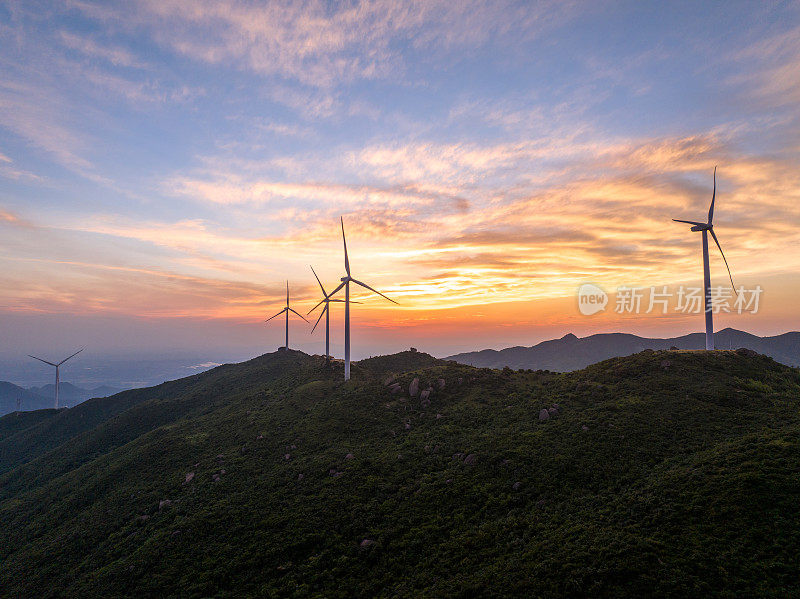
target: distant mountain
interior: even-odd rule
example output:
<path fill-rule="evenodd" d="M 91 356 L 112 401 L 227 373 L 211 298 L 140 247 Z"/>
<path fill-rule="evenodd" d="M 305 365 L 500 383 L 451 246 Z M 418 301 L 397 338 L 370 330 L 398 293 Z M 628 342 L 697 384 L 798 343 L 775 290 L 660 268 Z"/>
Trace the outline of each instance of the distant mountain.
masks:
<path fill-rule="evenodd" d="M 4 381 L 0 381 L 0 416 L 12 412 L 17 411 L 17 399 L 21 400 L 19 408 L 22 411 L 38 410 L 53 407 L 53 401 L 52 396 L 48 399 L 40 395 L 9 382 Z"/>
<path fill-rule="evenodd" d="M 608 333 L 579 338 L 570 333 L 559 339 L 546 341 L 531 347 L 513 347 L 497 351 L 490 349 L 453 355 L 446 359 L 473 366 L 495 368 L 509 367 L 515 369 L 549 370 L 559 372 L 574 371 L 609 358 L 631 355 L 646 349 L 705 349 L 705 333 L 696 333 L 668 339 L 646 338 L 630 334 Z M 781 363 L 791 366 L 800 366 L 800 332 L 792 332 L 770 337 L 760 337 L 727 327 L 715 334 L 715 342 L 718 349 L 734 349 L 745 347 L 769 356 Z"/>
<path fill-rule="evenodd" d="M 105 385 L 89 390 L 76 386 L 68 382 L 61 382 L 59 386 L 59 402 L 62 407 L 73 406 L 88 399 L 98 397 L 105 397 L 118 393 L 121 389 L 116 389 Z M 43 397 L 53 398 L 55 384 L 48 384 L 40 387 L 30 387 L 28 390 Z"/>
<path fill-rule="evenodd" d="M 0 416 L 17 410 L 17 398 L 21 399 L 19 411 L 27 411 L 53 408 L 54 394 L 54 384 L 50 384 L 39 387 L 33 387 L 26 389 L 12 383 L 0 380 Z M 61 407 L 72 407 L 91 398 L 106 397 L 117 393 L 121 390 L 106 386 L 102 386 L 89 390 L 78 387 L 68 382 L 61 382 L 59 388 L 59 403 Z"/>
<path fill-rule="evenodd" d="M 98 398 L 111 396 L 123 390 L 106 385 L 102 385 L 92 389 L 89 391 L 90 396 L 86 399 L 96 397 Z"/>

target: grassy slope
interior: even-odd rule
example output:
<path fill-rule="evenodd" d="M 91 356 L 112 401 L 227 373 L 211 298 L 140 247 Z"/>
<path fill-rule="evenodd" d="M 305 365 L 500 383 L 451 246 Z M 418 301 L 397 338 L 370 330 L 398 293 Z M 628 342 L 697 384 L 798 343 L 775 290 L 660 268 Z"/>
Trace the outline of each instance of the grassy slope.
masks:
<path fill-rule="evenodd" d="M 8 438 L 19 434 L 32 427 L 36 426 L 49 419 L 57 415 L 58 411 L 54 409 L 42 409 L 40 410 L 13 412 L 0 417 L 0 442 L 4 441 Z"/>
<path fill-rule="evenodd" d="M 800 374 L 766 358 L 741 356 L 731 352 L 649 352 L 612 360 L 567 375 L 473 369 L 410 352 L 355 364 L 353 382 L 341 383 L 341 364 L 327 372 L 320 358 L 281 352 L 125 396 L 131 407 L 105 417 L 83 414 L 95 424 L 81 428 L 71 421 L 61 443 L 49 453 L 25 453 L 0 482 L 0 588 L 21 596 L 370 596 L 491 596 L 521 594 L 588 596 L 784 595 L 798 592 L 800 525 L 796 517 L 800 491 Z M 414 370 L 398 377 L 405 389 L 415 375 L 425 382 L 445 378 L 447 387 L 433 392 L 429 408 L 391 394 L 383 384 L 387 373 Z M 547 422 L 538 422 L 538 411 L 557 402 L 562 413 Z M 458 454 L 474 454 L 474 464 L 466 464 Z"/>

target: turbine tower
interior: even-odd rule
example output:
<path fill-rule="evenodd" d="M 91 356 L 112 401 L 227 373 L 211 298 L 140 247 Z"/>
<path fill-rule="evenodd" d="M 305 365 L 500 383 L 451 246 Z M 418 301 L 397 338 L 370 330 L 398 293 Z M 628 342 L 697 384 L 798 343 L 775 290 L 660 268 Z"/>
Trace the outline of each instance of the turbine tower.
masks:
<path fill-rule="evenodd" d="M 286 304 L 284 308 L 276 314 L 264 321 L 267 322 L 280 315 L 281 314 L 285 313 L 285 348 L 289 350 L 289 312 L 293 313 L 308 323 L 308 321 L 300 314 L 290 307 L 289 302 L 289 292 L 288 279 L 286 285 Z"/>
<path fill-rule="evenodd" d="M 343 223 L 343 218 L 340 217 L 342 230 L 346 276 L 341 278 L 341 284 L 327 297 L 331 297 L 344 287 L 345 289 L 345 380 L 349 380 L 350 376 L 350 282 L 361 286 L 379 295 L 391 302 L 399 305 L 398 303 L 364 283 L 353 278 L 352 279 L 347 250 L 345 233 Z"/>
<path fill-rule="evenodd" d="M 732 288 L 735 289 L 730 269 L 719 242 L 713 228 L 713 219 L 716 189 L 716 166 L 714 169 L 714 180 L 712 198 L 708 214 L 708 220 L 704 223 L 700 222 L 675 219 L 673 221 L 692 225 L 690 230 L 694 232 L 698 231 L 702 232 L 702 244 L 704 275 L 704 299 L 705 315 L 706 337 L 706 350 L 714 350 L 712 309 L 710 275 L 709 267 L 708 234 L 710 233 L 716 244 L 722 256 L 729 274 Z"/>
<path fill-rule="evenodd" d="M 28 356 L 35 359 L 55 367 L 55 379 L 54 406 L 57 410 L 59 406 L 59 395 L 60 373 L 60 366 L 79 353 L 82 352 L 85 347 L 57 363 L 54 363 L 29 354 Z"/>
<path fill-rule="evenodd" d="M 329 302 L 339 302 L 344 303 L 344 300 L 333 298 L 326 292 L 312 265 L 311 269 L 318 282 L 323 294 L 323 299 L 306 314 L 310 314 L 318 307 L 324 303 L 325 304 L 311 332 L 313 333 L 324 314 L 326 318 L 326 322 L 325 329 L 326 333 L 325 350 L 326 362 L 330 363 L 329 336 L 329 319 L 330 313 Z M 356 304 L 360 302 L 352 302 Z"/>

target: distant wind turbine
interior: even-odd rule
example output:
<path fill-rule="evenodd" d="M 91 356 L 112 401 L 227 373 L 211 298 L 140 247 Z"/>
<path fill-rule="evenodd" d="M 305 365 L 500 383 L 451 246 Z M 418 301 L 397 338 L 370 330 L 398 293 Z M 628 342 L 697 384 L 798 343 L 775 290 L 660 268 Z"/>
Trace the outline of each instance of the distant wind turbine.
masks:
<path fill-rule="evenodd" d="M 716 189 L 716 166 L 714 169 L 714 180 L 712 198 L 708 214 L 708 219 L 706 223 L 675 219 L 672 221 L 693 225 L 690 230 L 694 232 L 698 231 L 702 232 L 702 244 L 704 275 L 704 299 L 706 334 L 706 350 L 714 350 L 712 309 L 710 275 L 709 264 L 708 241 L 708 233 L 710 233 L 719 249 L 724 261 L 729 274 L 732 288 L 735 289 L 730 269 L 719 242 L 713 228 L 713 219 Z"/>
<path fill-rule="evenodd" d="M 289 302 L 289 292 L 288 279 L 286 285 L 286 306 L 276 314 L 264 321 L 267 322 L 280 315 L 281 314 L 285 313 L 285 347 L 288 351 L 289 345 L 289 312 L 291 312 L 298 316 L 306 322 L 309 323 L 303 316 L 290 307 Z"/>
<path fill-rule="evenodd" d="M 55 391 L 54 406 L 57 410 L 59 406 L 59 395 L 60 373 L 60 366 L 79 353 L 82 352 L 85 347 L 64 359 L 57 364 L 29 354 L 28 356 L 35 359 L 55 367 Z"/>
<path fill-rule="evenodd" d="M 331 297 L 344 287 L 345 289 L 345 380 L 349 380 L 350 376 L 350 288 L 349 286 L 351 282 L 361 286 L 379 295 L 393 303 L 397 304 L 399 303 L 389 298 L 366 284 L 351 277 L 351 274 L 347 250 L 345 233 L 343 223 L 343 218 L 340 218 L 343 238 L 344 253 L 346 276 L 341 278 L 341 284 L 332 292 L 326 297 Z"/>
<path fill-rule="evenodd" d="M 333 298 L 326 292 L 324 287 L 312 266 L 311 269 L 320 287 L 324 298 L 307 313 L 309 314 L 314 311 L 318 307 L 324 303 L 325 304 L 311 332 L 313 333 L 320 321 L 324 314 L 326 318 L 325 332 L 326 330 L 326 339 L 325 350 L 326 362 L 330 363 L 329 337 L 330 339 L 329 330 L 330 311 L 329 304 L 331 302 L 340 302 L 344 304 L 345 300 Z M 352 302 L 356 304 L 361 302 Z"/>

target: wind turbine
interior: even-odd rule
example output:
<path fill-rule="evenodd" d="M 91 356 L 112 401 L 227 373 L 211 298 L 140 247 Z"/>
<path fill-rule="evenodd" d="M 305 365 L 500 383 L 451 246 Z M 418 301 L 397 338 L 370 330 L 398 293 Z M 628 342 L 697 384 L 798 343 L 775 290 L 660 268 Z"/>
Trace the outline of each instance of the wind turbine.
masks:
<path fill-rule="evenodd" d="M 285 348 L 289 350 L 289 345 L 288 341 L 289 337 L 289 312 L 292 312 L 308 323 L 308 321 L 300 314 L 290 307 L 289 302 L 289 292 L 288 279 L 286 285 L 286 306 L 276 314 L 264 321 L 267 322 L 280 315 L 281 314 L 285 313 Z"/>
<path fill-rule="evenodd" d="M 735 289 L 729 266 L 713 229 L 713 219 L 716 188 L 716 165 L 714 171 L 714 181 L 712 198 L 708 214 L 708 219 L 706 223 L 692 221 L 673 219 L 673 221 L 692 225 L 690 230 L 694 232 L 698 231 L 702 232 L 702 244 L 704 275 L 704 299 L 706 334 L 706 349 L 712 351 L 714 347 L 712 309 L 710 275 L 709 266 L 708 233 L 710 233 L 716 244 L 722 256 L 729 274 L 732 288 Z"/>
<path fill-rule="evenodd" d="M 54 363 L 35 356 L 29 354 L 28 356 L 35 359 L 55 367 L 56 371 L 55 378 L 55 391 L 54 406 L 57 410 L 60 402 L 58 401 L 59 395 L 60 373 L 60 366 L 73 357 L 79 353 L 83 351 L 84 347 L 73 354 L 64 359 L 58 363 Z"/>
<path fill-rule="evenodd" d="M 367 289 L 381 296 L 391 302 L 399 305 L 398 303 L 364 283 L 353 278 L 352 279 L 347 250 L 345 233 L 343 223 L 343 218 L 340 217 L 342 230 L 344 253 L 346 276 L 341 278 L 341 284 L 331 293 L 327 297 L 331 297 L 344 287 L 345 293 L 345 380 L 349 380 L 350 376 L 350 285 L 351 282 Z M 322 300 L 318 306 L 326 300 Z"/>
<path fill-rule="evenodd" d="M 309 314 L 315 310 L 320 305 L 324 303 L 325 305 L 316 322 L 311 332 L 313 332 L 319 323 L 324 314 L 326 318 L 326 323 L 325 327 L 326 333 L 326 344 L 325 348 L 326 362 L 330 363 L 329 338 L 329 317 L 330 315 L 329 302 L 339 302 L 344 303 L 344 300 L 333 298 L 325 290 L 313 267 L 310 267 L 314 275 L 318 282 L 324 296 L 320 303 L 319 303 L 307 313 Z M 356 304 L 361 302 L 352 302 Z"/>

